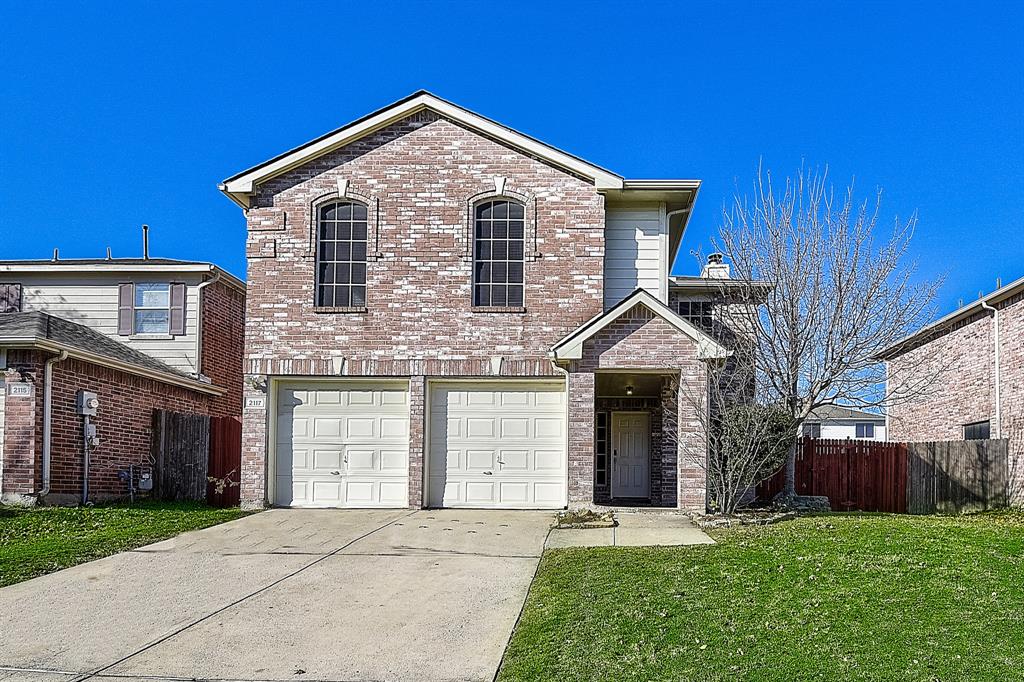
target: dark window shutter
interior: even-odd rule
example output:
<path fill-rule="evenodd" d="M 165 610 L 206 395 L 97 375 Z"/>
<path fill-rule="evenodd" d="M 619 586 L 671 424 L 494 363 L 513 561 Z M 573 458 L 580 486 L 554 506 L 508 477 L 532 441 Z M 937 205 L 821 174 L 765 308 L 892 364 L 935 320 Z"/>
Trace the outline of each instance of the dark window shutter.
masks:
<path fill-rule="evenodd" d="M 123 283 L 119 285 L 118 310 L 118 334 L 122 336 L 128 336 L 133 333 L 134 317 L 134 283 Z"/>
<path fill-rule="evenodd" d="M 169 333 L 172 335 L 185 335 L 185 320 L 186 288 L 185 284 L 177 283 L 170 284 L 170 312 Z"/>
<path fill-rule="evenodd" d="M 22 308 L 22 285 L 17 283 L 0 284 L 0 313 L 6 313 L 21 312 Z"/>

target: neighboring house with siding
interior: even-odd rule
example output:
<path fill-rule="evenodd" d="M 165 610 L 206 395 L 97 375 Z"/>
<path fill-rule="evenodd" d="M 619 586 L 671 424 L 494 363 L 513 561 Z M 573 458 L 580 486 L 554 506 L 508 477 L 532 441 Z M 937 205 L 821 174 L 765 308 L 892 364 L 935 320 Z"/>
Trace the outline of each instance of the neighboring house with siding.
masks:
<path fill-rule="evenodd" d="M 729 352 L 701 327 L 721 286 L 706 281 L 722 264 L 713 261 L 705 277 L 670 278 L 700 184 L 698 180 L 630 180 L 423 91 L 225 180 L 219 188 L 246 213 L 248 262 L 242 500 L 247 506 L 552 508 L 599 504 L 627 504 L 704 510 L 706 439 L 690 395 L 706 393 L 707 363 L 724 361 Z"/>
<path fill-rule="evenodd" d="M 887 436 L 884 415 L 839 405 L 822 406 L 811 413 L 802 425 L 801 435 L 808 437 L 830 439 L 852 439 L 885 441 Z"/>
<path fill-rule="evenodd" d="M 79 501 L 83 483 L 83 423 L 75 402 L 79 390 L 95 393 L 100 403 L 94 422 L 99 443 L 90 457 L 90 499 L 120 497 L 128 488 L 117 476 L 130 465 L 149 469 L 153 409 L 235 417 L 241 414 L 245 287 L 241 281 L 212 264 L 165 259 L 119 259 L 0 261 L 0 423 L 0 498 L 11 503 Z"/>
<path fill-rule="evenodd" d="M 954 311 L 895 344 L 882 353 L 893 386 L 913 385 L 923 380 L 928 384 L 905 399 L 896 401 L 888 412 L 889 435 L 892 440 L 922 441 L 997 438 L 1009 438 L 1012 494 L 1017 503 L 1024 503 L 1024 282 L 1022 278 Z"/>

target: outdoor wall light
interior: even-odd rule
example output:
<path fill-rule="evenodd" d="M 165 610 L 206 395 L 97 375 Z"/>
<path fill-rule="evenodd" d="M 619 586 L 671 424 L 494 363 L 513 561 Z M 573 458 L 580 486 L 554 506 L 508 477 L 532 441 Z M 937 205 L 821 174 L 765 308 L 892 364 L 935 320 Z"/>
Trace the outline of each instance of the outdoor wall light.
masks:
<path fill-rule="evenodd" d="M 634 390 L 633 386 L 629 385 L 628 384 L 625 388 L 626 395 L 628 396 L 632 396 L 634 391 Z"/>

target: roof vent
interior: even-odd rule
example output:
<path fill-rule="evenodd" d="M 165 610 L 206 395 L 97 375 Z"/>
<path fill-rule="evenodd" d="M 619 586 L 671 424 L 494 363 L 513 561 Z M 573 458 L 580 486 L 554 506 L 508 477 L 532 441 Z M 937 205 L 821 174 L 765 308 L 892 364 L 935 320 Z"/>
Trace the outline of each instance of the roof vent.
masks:
<path fill-rule="evenodd" d="M 59 261 L 59 250 L 58 248 L 54 248 L 52 260 L 52 262 L 56 262 Z"/>

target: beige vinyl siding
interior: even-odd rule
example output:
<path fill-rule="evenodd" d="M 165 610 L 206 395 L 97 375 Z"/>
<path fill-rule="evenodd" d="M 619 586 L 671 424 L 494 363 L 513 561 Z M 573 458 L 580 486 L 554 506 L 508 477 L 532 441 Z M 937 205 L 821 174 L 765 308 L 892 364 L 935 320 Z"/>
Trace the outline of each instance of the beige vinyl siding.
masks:
<path fill-rule="evenodd" d="M 59 274 L 27 273 L 10 274 L 9 278 L 23 284 L 23 311 L 42 311 L 94 329 L 187 373 L 195 373 L 198 312 L 198 286 L 202 276 L 190 273 L 164 273 L 145 275 L 130 273 L 71 273 Z M 118 298 L 118 285 L 123 282 L 167 282 L 172 281 L 186 283 L 186 333 L 181 336 L 119 336 L 117 332 Z"/>
<path fill-rule="evenodd" d="M 665 287 L 663 263 L 666 231 L 661 204 L 640 204 L 627 206 L 610 206 L 606 211 L 604 308 L 608 310 L 638 288 L 645 289 L 658 298 L 664 300 Z"/>

